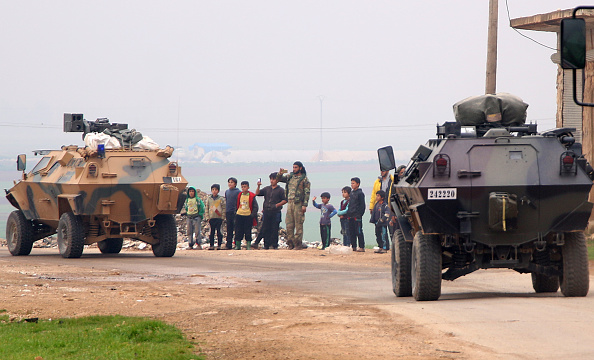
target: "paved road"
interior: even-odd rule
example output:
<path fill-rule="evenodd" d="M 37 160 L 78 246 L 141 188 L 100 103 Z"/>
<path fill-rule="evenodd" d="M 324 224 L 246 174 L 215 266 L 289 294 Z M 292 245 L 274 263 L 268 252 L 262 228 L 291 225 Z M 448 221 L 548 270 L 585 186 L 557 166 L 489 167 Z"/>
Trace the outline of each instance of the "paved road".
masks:
<path fill-rule="evenodd" d="M 565 298 L 560 294 L 535 294 L 532 289 L 530 275 L 522 275 L 509 270 L 481 270 L 452 282 L 444 282 L 440 300 L 433 302 L 416 302 L 410 298 L 396 298 L 391 291 L 391 280 L 388 268 L 357 267 L 347 264 L 325 263 L 288 263 L 272 257 L 256 259 L 231 255 L 204 258 L 197 256 L 178 256 L 171 258 L 154 258 L 151 253 L 126 253 L 110 257 L 86 252 L 81 259 L 64 260 L 54 251 L 36 251 L 35 255 L 24 257 L 11 257 L 5 247 L 0 252 L 0 260 L 18 261 L 24 265 L 38 263 L 63 264 L 100 269 L 118 269 L 137 273 L 161 275 L 188 275 L 198 273 L 222 278 L 235 277 L 258 280 L 272 284 L 287 285 L 306 291 L 352 298 L 359 303 L 369 303 L 386 311 L 406 316 L 417 324 L 435 331 L 453 335 L 457 338 L 483 347 L 493 352 L 498 359 L 594 359 L 594 294 L 581 298 Z"/>

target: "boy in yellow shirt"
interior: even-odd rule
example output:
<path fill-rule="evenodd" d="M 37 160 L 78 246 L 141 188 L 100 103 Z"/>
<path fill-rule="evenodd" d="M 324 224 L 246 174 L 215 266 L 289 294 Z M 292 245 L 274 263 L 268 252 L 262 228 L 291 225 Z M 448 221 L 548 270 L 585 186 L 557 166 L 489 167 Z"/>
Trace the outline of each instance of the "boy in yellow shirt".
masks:
<path fill-rule="evenodd" d="M 242 241 L 245 237 L 246 241 L 246 247 L 249 251 L 252 239 L 251 233 L 252 227 L 257 225 L 257 220 L 258 204 L 256 200 L 256 195 L 252 192 L 249 191 L 249 181 L 241 181 L 241 188 L 242 192 L 237 196 L 237 209 L 235 223 L 236 221 L 235 234 L 235 242 L 236 250 L 240 250 Z"/>

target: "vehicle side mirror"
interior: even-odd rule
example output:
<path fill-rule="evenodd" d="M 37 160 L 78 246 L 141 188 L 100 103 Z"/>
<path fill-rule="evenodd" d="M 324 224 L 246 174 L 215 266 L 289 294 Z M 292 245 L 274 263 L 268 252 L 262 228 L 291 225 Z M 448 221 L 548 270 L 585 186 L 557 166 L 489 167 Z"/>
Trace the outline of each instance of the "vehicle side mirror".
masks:
<path fill-rule="evenodd" d="M 26 167 L 26 155 L 24 154 L 20 154 L 17 158 L 17 171 L 25 171 Z"/>
<path fill-rule="evenodd" d="M 561 51 L 561 65 L 563 69 L 581 69 L 585 68 L 586 58 L 586 26 L 584 18 L 572 18 L 570 19 L 563 19 L 561 23 Z"/>
<path fill-rule="evenodd" d="M 381 171 L 389 171 L 393 169 L 395 169 L 395 162 L 393 150 L 392 146 L 386 146 L 388 147 L 381 148 L 377 150 L 380 168 Z"/>

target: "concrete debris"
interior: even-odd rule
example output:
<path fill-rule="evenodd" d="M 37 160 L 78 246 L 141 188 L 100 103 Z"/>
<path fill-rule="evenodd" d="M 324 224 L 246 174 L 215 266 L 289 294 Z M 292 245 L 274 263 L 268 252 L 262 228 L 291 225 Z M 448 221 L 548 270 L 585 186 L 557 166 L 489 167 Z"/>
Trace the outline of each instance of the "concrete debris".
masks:
<path fill-rule="evenodd" d="M 349 254 L 353 252 L 353 250 L 351 246 L 344 246 L 340 244 L 334 244 L 332 245 L 326 249 L 330 254 L 344 255 Z"/>

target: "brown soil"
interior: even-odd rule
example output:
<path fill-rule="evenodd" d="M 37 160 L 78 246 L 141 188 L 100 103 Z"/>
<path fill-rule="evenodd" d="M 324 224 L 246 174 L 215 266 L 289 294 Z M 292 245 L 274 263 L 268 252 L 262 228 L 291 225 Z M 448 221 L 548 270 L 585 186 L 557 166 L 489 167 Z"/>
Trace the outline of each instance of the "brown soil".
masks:
<path fill-rule="evenodd" d="M 199 274 L 189 276 L 153 275 L 143 276 L 118 270 L 101 270 L 76 266 L 75 262 L 65 265 L 44 265 L 42 259 L 34 267 L 22 265 L 12 257 L 2 257 L 0 261 L 0 309 L 5 309 L 13 321 L 34 317 L 56 318 L 114 314 L 155 317 L 177 326 L 196 344 L 196 353 L 205 355 L 207 359 L 381 359 L 391 358 L 416 359 L 466 359 L 476 357 L 472 345 L 465 344 L 447 334 L 436 334 L 402 316 L 384 311 L 377 306 L 359 303 L 353 300 L 300 292 L 287 286 L 282 288 L 269 286 L 257 281 L 234 278 L 220 278 Z M 283 250 L 275 251 L 274 256 L 288 262 L 338 262 L 389 269 L 389 254 L 379 255 L 370 252 L 356 256 L 320 256 L 320 251 L 311 249 L 299 252 Z M 175 256 L 206 257 L 228 255 L 223 251 L 179 251 Z M 255 258 L 270 256 L 266 251 L 243 251 L 241 255 Z"/>

